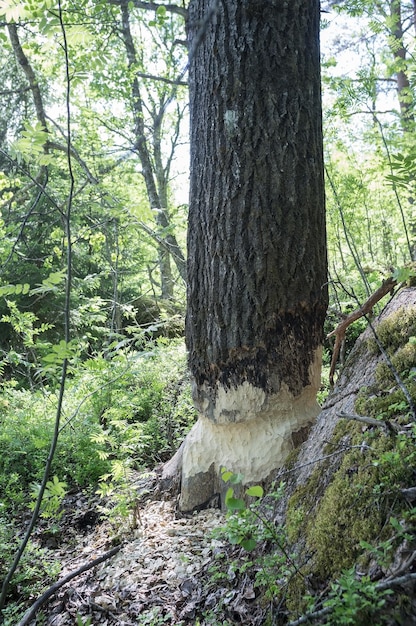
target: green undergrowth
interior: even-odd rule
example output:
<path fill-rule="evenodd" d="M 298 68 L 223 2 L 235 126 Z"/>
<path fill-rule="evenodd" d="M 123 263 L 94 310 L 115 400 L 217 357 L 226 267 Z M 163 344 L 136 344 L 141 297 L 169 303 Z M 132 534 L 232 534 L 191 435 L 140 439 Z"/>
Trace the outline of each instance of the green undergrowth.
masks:
<path fill-rule="evenodd" d="M 4 626 L 15 626 L 19 621 L 29 602 L 41 595 L 47 586 L 52 585 L 59 576 L 61 568 L 60 564 L 48 550 L 38 546 L 30 540 L 21 561 L 21 566 L 11 581 L 8 593 L 8 602 L 2 613 L 4 620 Z M 16 521 L 0 516 L 0 581 L 4 578 L 6 565 L 12 561 L 19 546 L 19 540 L 20 530 Z"/>
<path fill-rule="evenodd" d="M 67 532 L 66 495 L 82 489 L 88 501 L 93 499 L 102 518 L 112 521 L 115 534 L 119 528 L 127 529 L 134 520 L 134 507 L 138 496 L 134 481 L 136 474 L 142 475 L 173 454 L 196 418 L 191 396 L 184 342 L 163 340 L 147 346 L 146 352 L 120 351 L 111 358 L 99 355 L 79 365 L 67 380 L 57 447 L 40 511 L 42 532 L 29 542 L 20 565 L 10 583 L 4 615 L 6 626 L 14 625 L 30 600 L 39 595 L 45 587 L 58 577 L 60 566 L 49 550 L 42 548 L 38 537 L 53 535 L 57 540 Z M 23 390 L 12 380 L 2 383 L 0 402 L 0 579 L 4 579 L 20 542 L 35 504 L 54 432 L 59 393 L 54 386 Z"/>
<path fill-rule="evenodd" d="M 109 479 L 118 467 L 123 474 L 129 470 L 143 470 L 167 459 L 175 450 L 195 419 L 186 367 L 186 358 L 184 345 L 172 343 L 167 346 L 156 346 L 151 351 L 117 356 L 109 360 L 99 356 L 84 363 L 67 383 L 58 443 L 51 474 L 72 488 L 96 488 L 105 475 Z M 33 485 L 41 480 L 53 433 L 58 397 L 56 389 L 22 390 L 15 389 L 12 381 L 3 385 L 0 403 L 0 511 L 7 515 L 30 503 Z"/>

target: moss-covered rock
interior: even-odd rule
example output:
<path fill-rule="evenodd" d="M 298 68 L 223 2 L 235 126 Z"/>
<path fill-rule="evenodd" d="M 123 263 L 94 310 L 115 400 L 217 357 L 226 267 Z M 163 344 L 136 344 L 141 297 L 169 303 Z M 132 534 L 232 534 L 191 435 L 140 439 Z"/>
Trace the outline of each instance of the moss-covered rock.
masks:
<path fill-rule="evenodd" d="M 399 432 L 388 434 L 382 429 L 359 422 L 339 418 L 328 439 L 320 447 L 321 459 L 307 478 L 292 490 L 286 509 L 286 524 L 287 536 L 297 553 L 301 569 L 288 583 L 286 605 L 291 615 L 300 615 L 305 611 L 306 599 L 360 561 L 362 569 L 370 562 L 368 544 L 376 546 L 388 541 L 396 534 L 389 518 L 407 519 L 409 507 L 402 495 L 402 489 L 414 485 L 416 460 L 416 428 L 411 426 L 409 416 L 409 404 L 389 366 L 382 357 L 376 342 L 368 332 L 357 348 L 351 360 L 355 368 L 360 367 L 366 375 L 363 379 L 366 384 L 348 393 L 348 388 L 341 390 L 349 403 L 348 410 L 362 415 L 394 421 Z M 416 337 L 416 306 L 399 308 L 377 325 L 377 336 L 416 404 L 416 346 L 412 337 Z M 360 375 L 350 373 L 347 366 L 344 381 L 359 381 Z M 316 431 L 325 432 L 325 426 L 317 424 Z M 301 450 L 298 463 L 301 468 L 304 457 Z M 342 403 L 337 399 L 331 402 L 343 409 Z M 386 557 L 393 558 L 393 551 Z"/>
<path fill-rule="evenodd" d="M 407 344 L 411 336 L 416 336 L 416 307 L 400 307 L 399 309 L 381 321 L 377 326 L 376 334 L 383 347 L 390 356 Z M 376 354 L 379 350 L 377 343 L 374 337 L 370 336 L 366 343 L 368 349 Z"/>

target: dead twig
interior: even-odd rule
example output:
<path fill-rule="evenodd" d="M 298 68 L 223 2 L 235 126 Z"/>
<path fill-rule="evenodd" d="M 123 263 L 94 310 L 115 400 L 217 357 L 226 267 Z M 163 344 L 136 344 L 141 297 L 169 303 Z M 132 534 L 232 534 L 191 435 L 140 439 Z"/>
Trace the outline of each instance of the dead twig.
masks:
<path fill-rule="evenodd" d="M 327 335 L 327 337 L 335 336 L 335 343 L 331 363 L 329 378 L 332 387 L 334 384 L 334 376 L 337 362 L 342 343 L 344 339 L 347 328 L 355 321 L 367 315 L 371 314 L 375 304 L 381 300 L 386 295 L 392 291 L 397 284 L 397 281 L 391 276 L 382 282 L 382 284 L 367 300 L 363 305 L 344 318 L 338 325 L 336 329 Z"/>
<path fill-rule="evenodd" d="M 381 427 L 388 433 L 392 432 L 397 433 L 398 429 L 396 425 L 390 422 L 391 421 L 380 420 L 367 416 L 362 416 L 354 414 L 350 414 L 342 411 L 336 413 L 337 417 L 346 419 L 353 420 L 367 424 L 373 426 Z"/>
<path fill-rule="evenodd" d="M 398 569 L 394 572 L 386 579 L 386 583 L 388 583 L 390 579 L 394 580 L 399 576 L 401 576 L 405 572 L 409 570 L 416 560 L 416 551 L 414 551 Z"/>
<path fill-rule="evenodd" d="M 79 575 L 92 568 L 115 555 L 121 548 L 121 545 L 115 547 L 93 560 L 84 564 L 80 567 L 72 572 L 71 572 L 55 583 L 38 598 L 28 610 L 20 621 L 17 626 L 27 626 L 35 616 L 40 607 L 44 604 L 63 586 Z"/>
<path fill-rule="evenodd" d="M 344 446 L 337 450 L 332 453 L 325 455 L 311 461 L 298 465 L 286 470 L 280 471 L 277 476 L 279 478 L 286 475 L 295 473 L 295 472 L 308 466 L 316 464 L 327 460 L 335 456 L 343 454 L 352 450 L 357 449 L 362 450 L 364 445 L 360 444 L 361 445 Z M 366 446 L 366 448 L 371 450 L 371 446 Z"/>

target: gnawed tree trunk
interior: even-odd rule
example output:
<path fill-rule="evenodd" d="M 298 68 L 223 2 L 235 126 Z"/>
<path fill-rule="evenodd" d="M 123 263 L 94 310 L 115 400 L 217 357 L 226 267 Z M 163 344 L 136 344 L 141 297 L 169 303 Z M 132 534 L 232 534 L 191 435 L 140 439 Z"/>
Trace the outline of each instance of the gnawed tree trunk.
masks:
<path fill-rule="evenodd" d="M 326 261 L 319 52 L 319 2 L 315 0 L 276 0 L 272 3 L 227 0 L 219 6 L 191 60 L 190 77 L 191 147 L 191 187 L 188 244 L 188 308 L 186 329 L 190 366 L 194 381 L 194 398 L 200 417 L 183 446 L 181 510 L 190 510 L 202 505 L 220 490 L 219 473 L 221 466 L 243 473 L 246 482 L 261 481 L 279 466 L 320 410 L 315 399 L 320 383 L 322 328 L 327 305 L 326 282 Z M 201 36 L 201 25 L 211 6 L 207 0 L 194 0 L 189 7 L 190 51 Z"/>

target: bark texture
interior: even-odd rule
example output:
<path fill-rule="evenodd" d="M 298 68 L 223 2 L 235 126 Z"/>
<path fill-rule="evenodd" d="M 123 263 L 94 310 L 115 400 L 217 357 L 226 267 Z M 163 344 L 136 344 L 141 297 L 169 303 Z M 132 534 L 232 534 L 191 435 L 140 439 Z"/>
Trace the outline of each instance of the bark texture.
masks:
<path fill-rule="evenodd" d="M 293 445 L 292 434 L 299 431 L 319 413 L 315 398 L 319 378 L 322 329 L 327 303 L 326 284 L 326 254 L 321 113 L 318 0 L 226 0 L 213 4 L 206 0 L 193 0 L 189 7 L 191 152 L 191 180 L 188 245 L 188 306 L 186 332 L 191 371 L 194 379 L 194 399 L 201 416 L 188 438 L 183 451 L 182 509 L 191 509 L 209 499 L 218 490 L 217 477 L 221 463 L 245 474 L 247 481 L 260 480 L 281 464 Z"/>
<path fill-rule="evenodd" d="M 188 302 L 187 335 L 191 368 L 199 390 L 206 383 L 211 390 L 217 385 L 234 386 L 245 380 L 269 393 L 278 391 L 283 380 L 295 395 L 309 382 L 309 367 L 316 349 L 322 339 L 322 323 L 326 308 L 326 267 L 319 52 L 319 3 L 315 0 L 272 0 L 267 2 L 227 0 L 218 5 L 217 12 L 192 60 L 190 75 L 191 147 L 191 193 L 189 223 Z M 189 9 L 190 45 L 210 5 L 207 0 L 194 0 Z"/>

